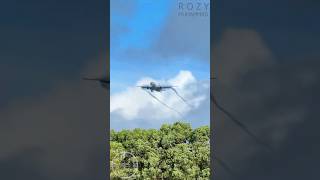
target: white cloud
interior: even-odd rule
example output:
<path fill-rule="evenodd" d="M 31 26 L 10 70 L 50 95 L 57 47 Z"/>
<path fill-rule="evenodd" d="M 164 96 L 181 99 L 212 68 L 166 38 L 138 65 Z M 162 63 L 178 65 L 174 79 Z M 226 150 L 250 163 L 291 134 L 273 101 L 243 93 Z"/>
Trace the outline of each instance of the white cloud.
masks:
<path fill-rule="evenodd" d="M 131 121 L 137 119 L 145 121 L 157 121 L 167 119 L 173 121 L 181 118 L 180 112 L 184 118 L 189 113 L 199 107 L 209 95 L 209 81 L 202 83 L 193 76 L 191 72 L 182 70 L 174 77 L 166 81 L 153 79 L 149 77 L 145 77 L 139 80 L 134 87 L 129 87 L 124 91 L 115 93 L 111 95 L 110 104 L 110 113 L 119 116 L 124 120 Z M 177 86 L 175 88 L 182 97 L 188 101 L 188 105 L 170 89 L 162 92 L 153 92 L 152 94 L 158 98 L 158 99 L 174 109 L 172 110 L 160 103 L 146 92 L 135 86 L 149 84 L 152 81 L 158 83 L 156 84 Z M 178 111 L 179 113 L 175 112 L 174 110 Z"/>

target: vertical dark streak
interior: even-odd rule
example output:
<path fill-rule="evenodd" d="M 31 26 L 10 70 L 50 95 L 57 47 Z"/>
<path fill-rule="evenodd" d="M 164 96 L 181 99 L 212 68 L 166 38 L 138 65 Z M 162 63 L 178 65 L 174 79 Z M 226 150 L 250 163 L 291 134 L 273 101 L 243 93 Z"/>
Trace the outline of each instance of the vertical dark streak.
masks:
<path fill-rule="evenodd" d="M 210 179 L 214 179 L 215 172 L 214 171 L 214 150 L 213 152 L 214 144 L 214 129 L 214 106 L 213 102 L 210 102 L 210 132 L 211 136 L 210 141 Z M 210 76 L 213 77 L 214 77 L 214 71 L 213 73 L 214 68 L 213 57 L 214 57 L 213 53 L 212 48 L 214 44 L 214 40 L 213 36 L 214 32 L 214 21 L 213 23 L 214 17 L 214 1 L 212 0 L 210 0 Z M 210 79 L 210 93 L 212 93 L 214 88 L 211 78 Z"/>
<path fill-rule="evenodd" d="M 106 172 L 106 179 L 110 179 L 110 23 L 111 13 L 110 8 L 111 8 L 110 4 L 110 0 L 107 0 L 107 8 L 106 6 L 107 12 L 106 33 L 108 33 L 106 37 L 107 37 L 106 41 L 107 46 L 106 67 L 106 71 L 107 81 L 109 85 L 108 88 L 107 97 L 109 97 L 109 99 L 106 99 L 107 103 L 107 119 L 105 132 L 106 134 L 106 159 L 106 168 L 105 166 Z"/>

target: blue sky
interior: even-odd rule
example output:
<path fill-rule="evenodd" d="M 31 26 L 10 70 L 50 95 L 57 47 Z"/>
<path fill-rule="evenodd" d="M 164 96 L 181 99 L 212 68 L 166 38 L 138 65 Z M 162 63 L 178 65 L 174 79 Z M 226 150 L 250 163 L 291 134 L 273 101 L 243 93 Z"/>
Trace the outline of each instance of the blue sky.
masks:
<path fill-rule="evenodd" d="M 152 2 L 145 0 L 139 0 L 135 2 L 135 9 L 133 14 L 129 17 L 123 14 L 123 12 L 119 12 L 121 10 L 114 10 L 111 6 L 111 27 L 119 25 L 126 26 L 131 32 L 121 34 L 121 37 L 119 37 L 115 40 L 120 41 L 119 46 L 113 47 L 115 46 L 111 45 L 112 50 L 118 52 L 125 48 L 132 46 L 140 48 L 147 48 L 152 42 L 154 38 L 156 38 L 155 34 L 159 33 L 159 31 L 165 20 L 166 19 L 172 4 L 172 1 L 166 0 Z M 114 1 L 114 0 L 110 2 L 112 7 Z"/>
<path fill-rule="evenodd" d="M 111 93 L 120 90 L 119 87 L 114 85 L 121 84 L 128 85 L 136 82 L 140 78 L 148 71 L 153 73 L 147 75 L 159 76 L 161 72 L 161 64 L 156 64 L 152 62 L 138 59 L 129 59 L 130 57 L 121 58 L 121 59 L 115 58 L 120 54 L 125 53 L 126 49 L 131 48 L 148 49 L 157 36 L 165 21 L 170 11 L 171 3 L 167 0 L 159 1 L 155 3 L 150 3 L 144 0 L 140 0 L 134 1 L 135 5 L 129 4 L 135 8 L 134 13 L 129 16 L 123 12 L 126 9 L 119 9 L 114 7 L 117 2 L 114 0 L 111 3 L 111 34 L 119 28 L 117 27 L 129 29 L 129 32 L 120 32 L 118 36 L 111 36 L 111 43 L 110 47 L 111 51 L 111 81 L 113 82 L 111 86 Z"/>
<path fill-rule="evenodd" d="M 208 81 L 210 76 L 209 53 L 209 17 L 200 19 L 204 24 L 205 34 L 198 30 L 196 31 L 201 34 L 201 38 L 195 40 L 189 39 L 192 35 L 189 30 L 185 30 L 197 22 L 199 19 L 190 17 L 181 17 L 185 19 L 178 19 L 176 12 L 177 2 L 168 0 L 154 1 L 140 0 L 132 1 L 128 4 L 125 4 L 121 1 L 111 0 L 111 50 L 110 54 L 111 58 L 110 78 L 111 82 L 111 95 L 123 92 L 129 87 L 135 86 L 138 80 L 145 77 L 149 77 L 158 80 L 167 80 L 176 76 L 182 70 L 190 71 L 197 80 L 204 81 Z M 183 54 L 179 51 L 185 44 L 190 47 L 195 46 L 207 46 L 208 51 L 199 51 L 196 47 L 192 53 L 196 55 L 190 55 L 189 52 Z M 177 22 L 172 22 L 172 19 L 185 23 L 185 27 L 181 26 L 176 28 L 179 32 L 172 32 L 168 31 L 172 26 L 176 26 Z M 176 36 L 181 38 L 172 43 L 177 43 L 177 47 L 173 46 L 166 46 L 167 40 L 171 45 L 170 36 Z M 203 113 L 207 113 L 201 118 L 205 118 L 209 125 L 209 106 L 208 111 Z M 119 118 L 111 118 L 111 126 L 117 122 Z"/>
<path fill-rule="evenodd" d="M 134 5 L 130 4 L 131 6 L 135 7 L 134 13 L 129 15 L 120 11 L 125 9 L 114 8 L 116 1 L 114 0 L 111 3 L 111 79 L 113 86 L 111 84 L 111 93 L 119 90 L 115 85 L 116 83 L 129 84 L 133 84 L 140 78 L 147 75 L 156 78 L 166 79 L 176 74 L 179 70 L 183 69 L 192 71 L 197 78 L 204 79 L 208 79 L 210 70 L 208 61 L 197 59 L 193 59 L 189 57 L 169 57 L 163 59 L 152 54 L 155 49 L 151 49 L 154 42 L 158 40 L 160 32 L 164 27 L 169 17 L 170 13 L 175 10 L 175 5 L 174 1 L 166 0 L 156 1 L 140 0 L 136 0 Z M 133 49 L 147 53 L 145 57 L 139 58 L 134 58 L 130 55 L 124 55 L 128 49 Z M 128 30 L 126 31 L 120 31 L 121 28 Z"/>

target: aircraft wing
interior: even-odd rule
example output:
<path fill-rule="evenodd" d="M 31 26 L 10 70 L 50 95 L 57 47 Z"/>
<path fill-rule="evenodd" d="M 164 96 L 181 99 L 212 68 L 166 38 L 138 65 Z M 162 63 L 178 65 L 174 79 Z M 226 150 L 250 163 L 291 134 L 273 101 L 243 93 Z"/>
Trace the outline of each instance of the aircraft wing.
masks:
<path fill-rule="evenodd" d="M 110 80 L 109 80 L 105 78 L 89 78 L 85 77 L 81 79 L 85 80 L 98 81 L 102 82 L 103 83 L 110 83 Z"/>
<path fill-rule="evenodd" d="M 136 86 L 144 89 L 150 89 L 152 87 L 148 86 Z"/>
<path fill-rule="evenodd" d="M 175 86 L 161 86 L 162 89 L 170 89 L 174 87 Z"/>
<path fill-rule="evenodd" d="M 100 79 L 98 78 L 87 78 L 85 77 L 81 79 L 86 80 L 100 81 Z"/>

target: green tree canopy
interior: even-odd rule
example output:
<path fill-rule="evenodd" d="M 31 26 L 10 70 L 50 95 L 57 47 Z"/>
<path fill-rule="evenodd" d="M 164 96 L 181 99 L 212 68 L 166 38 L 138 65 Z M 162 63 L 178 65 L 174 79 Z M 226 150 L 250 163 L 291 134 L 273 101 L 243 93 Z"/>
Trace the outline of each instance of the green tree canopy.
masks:
<path fill-rule="evenodd" d="M 130 177 L 133 179 L 163 179 L 167 180 L 194 179 L 209 179 L 210 173 L 210 146 L 209 142 L 210 138 L 210 128 L 207 126 L 200 127 L 193 130 L 188 123 L 177 122 L 171 125 L 165 124 L 159 130 L 153 129 L 144 129 L 124 130 L 117 132 L 111 129 L 110 146 L 111 179 L 120 179 L 124 177 Z"/>

